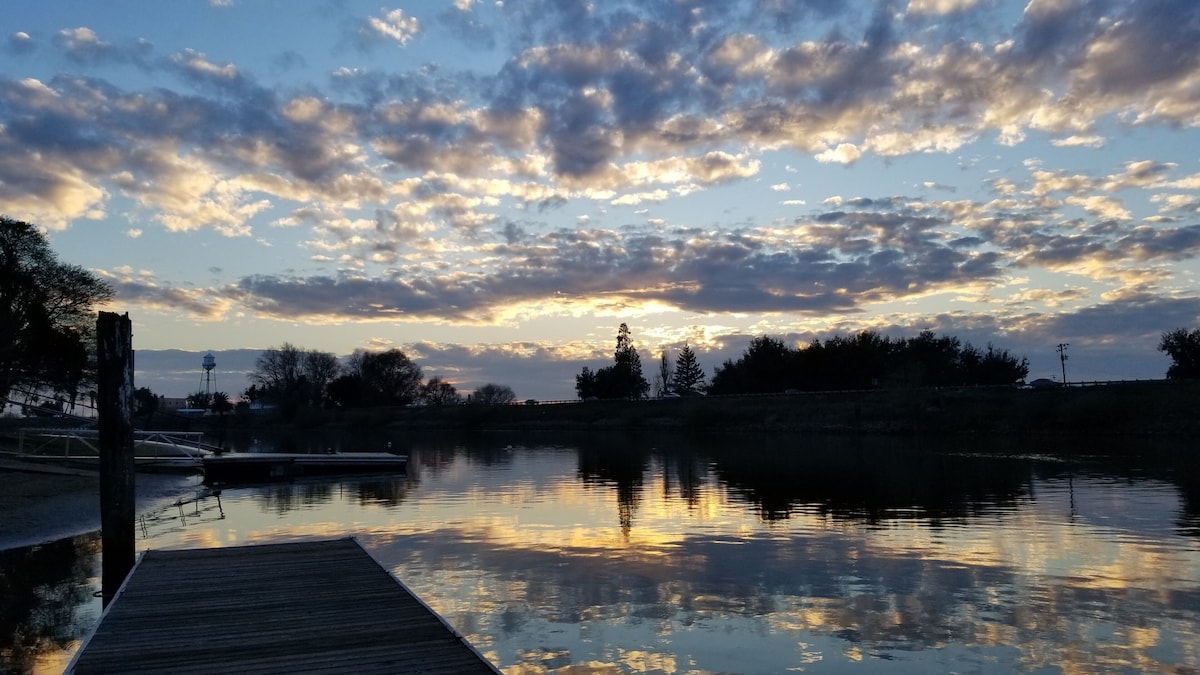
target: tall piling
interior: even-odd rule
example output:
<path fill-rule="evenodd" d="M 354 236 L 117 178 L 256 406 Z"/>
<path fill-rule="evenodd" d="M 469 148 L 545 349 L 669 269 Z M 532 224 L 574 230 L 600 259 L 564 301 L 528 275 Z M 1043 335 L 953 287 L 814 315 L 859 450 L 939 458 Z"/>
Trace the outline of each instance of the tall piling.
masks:
<path fill-rule="evenodd" d="M 135 498 L 132 405 L 134 387 L 133 378 L 133 359 L 131 322 L 127 314 L 100 312 L 97 321 L 97 394 L 100 465 L 100 502 L 102 537 L 102 586 L 103 606 L 107 606 L 135 563 Z"/>

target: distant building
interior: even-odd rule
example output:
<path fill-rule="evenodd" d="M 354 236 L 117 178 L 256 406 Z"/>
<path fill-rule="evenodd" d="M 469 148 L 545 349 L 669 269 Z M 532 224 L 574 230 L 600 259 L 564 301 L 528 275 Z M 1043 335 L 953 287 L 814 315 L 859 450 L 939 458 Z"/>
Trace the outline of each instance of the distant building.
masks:
<path fill-rule="evenodd" d="M 188 407 L 187 399 L 182 397 L 170 397 L 160 396 L 158 412 L 172 413 Z"/>

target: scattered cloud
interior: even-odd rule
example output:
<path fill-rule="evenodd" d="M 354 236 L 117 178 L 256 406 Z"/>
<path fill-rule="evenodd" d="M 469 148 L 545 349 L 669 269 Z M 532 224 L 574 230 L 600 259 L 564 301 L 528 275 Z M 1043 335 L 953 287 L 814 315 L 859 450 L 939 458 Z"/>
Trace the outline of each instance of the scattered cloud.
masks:
<path fill-rule="evenodd" d="M 934 297 L 982 299 L 1021 327 L 1085 307 L 1132 308 L 1123 293 L 1136 289 L 1142 307 L 1165 309 L 1194 294 L 1194 262 L 1200 250 L 1196 166 L 1158 159 L 1154 148 L 1118 154 L 1131 138 L 1157 134 L 1190 140 L 1200 128 L 1200 5 L 1191 0 L 1072 2 L 1034 0 L 1017 13 L 983 0 L 913 0 L 874 7 L 834 3 L 501 3 L 458 0 L 430 16 L 388 7 L 334 22 L 361 50 L 311 51 L 292 45 L 253 65 L 218 45 L 164 45 L 84 24 L 41 31 L 15 24 L 2 47 L 11 64 L 0 68 L 0 212 L 61 232 L 118 217 L 131 246 L 153 231 L 298 254 L 304 264 L 231 274 L 232 284 L 210 288 L 112 273 L 121 300 L 204 319 L 241 312 L 283 320 L 437 322 L 496 326 L 536 307 L 572 312 L 603 306 L 711 316 L 727 313 L 864 321 L 899 303 L 922 303 Z M 936 159 L 949 169 L 905 176 L 899 189 L 857 181 L 868 171 L 930 166 Z M 461 43 L 462 59 L 423 59 L 435 33 L 438 45 Z M 230 0 L 209 0 L 225 19 L 248 8 Z M 318 79 L 295 84 L 310 62 L 326 69 Z M 752 201 L 738 187 L 790 194 Z"/>
<path fill-rule="evenodd" d="M 5 44 L 5 50 L 9 53 L 15 55 L 23 55 L 31 53 L 36 50 L 36 44 L 28 32 L 18 31 L 8 34 Z"/>
<path fill-rule="evenodd" d="M 407 44 L 421 29 L 418 20 L 414 17 L 406 15 L 402 9 L 394 9 L 386 12 L 383 17 L 369 17 L 366 21 L 365 28 L 366 34 L 392 41 L 402 46 Z"/>
<path fill-rule="evenodd" d="M 817 161 L 824 163 L 837 163 L 849 165 L 854 163 L 860 158 L 862 154 L 858 147 L 853 144 L 847 143 L 838 144 L 835 148 L 830 148 L 816 155 Z"/>

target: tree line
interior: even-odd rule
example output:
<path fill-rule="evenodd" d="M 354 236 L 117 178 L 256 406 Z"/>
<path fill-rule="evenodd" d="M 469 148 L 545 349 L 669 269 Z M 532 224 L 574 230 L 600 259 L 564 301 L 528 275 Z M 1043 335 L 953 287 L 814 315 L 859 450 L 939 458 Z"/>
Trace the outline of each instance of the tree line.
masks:
<path fill-rule="evenodd" d="M 257 357 L 254 371 L 250 374 L 251 386 L 243 392 L 243 400 L 277 405 L 289 410 L 323 407 L 357 408 L 370 406 L 451 405 L 466 402 L 487 405 L 505 405 L 515 401 L 515 392 L 506 385 L 488 383 L 466 398 L 451 383 L 437 376 L 425 380 L 420 366 L 397 348 L 380 351 L 357 350 L 342 361 L 334 353 L 303 349 L 285 341 L 282 346 L 265 350 Z"/>
<path fill-rule="evenodd" d="M 836 336 L 825 341 L 816 340 L 799 348 L 789 347 L 779 340 L 766 336 L 755 338 L 740 359 L 726 361 L 715 369 L 709 393 L 720 394 L 867 389 L 885 387 L 1009 385 L 1022 380 L 1029 374 L 1028 360 L 988 343 L 983 349 L 961 341 L 957 337 L 937 334 L 927 330 L 914 337 L 894 339 L 871 330 L 848 336 Z"/>
<path fill-rule="evenodd" d="M 1029 376 L 1028 359 L 988 343 L 981 348 L 949 335 L 938 335 L 926 329 L 914 337 L 894 339 L 869 330 L 846 336 L 836 336 L 797 347 L 787 346 L 782 340 L 764 335 L 753 339 L 743 354 L 716 367 L 708 384 L 694 352 L 686 343 L 672 362 L 663 350 L 653 384 L 655 396 L 720 395 L 869 389 L 884 387 L 1013 385 Z M 585 366 L 576 378 L 576 393 L 580 399 L 643 398 L 652 386 L 643 376 L 640 358 L 632 343 L 629 327 L 623 322 L 618 329 L 613 365 L 593 371 Z M 1173 360 L 1166 373 L 1168 379 L 1200 379 L 1200 329 L 1179 329 L 1163 333 L 1157 348 Z"/>
<path fill-rule="evenodd" d="M 754 338 L 739 359 L 729 359 L 715 368 L 709 383 L 693 349 L 686 343 L 672 362 L 665 350 L 661 355 L 653 387 L 657 396 L 722 395 L 858 389 L 905 386 L 1009 385 L 1028 376 L 1028 360 L 989 344 L 981 349 L 952 336 L 938 336 L 928 330 L 908 339 L 893 339 L 870 330 L 849 336 L 836 336 L 825 341 L 816 340 L 802 347 L 790 347 L 781 340 L 766 335 Z M 632 343 L 627 324 L 619 326 L 613 365 L 593 371 L 585 366 L 576 378 L 576 394 L 582 399 L 643 398 L 651 387 L 642 374 L 640 358 Z"/>

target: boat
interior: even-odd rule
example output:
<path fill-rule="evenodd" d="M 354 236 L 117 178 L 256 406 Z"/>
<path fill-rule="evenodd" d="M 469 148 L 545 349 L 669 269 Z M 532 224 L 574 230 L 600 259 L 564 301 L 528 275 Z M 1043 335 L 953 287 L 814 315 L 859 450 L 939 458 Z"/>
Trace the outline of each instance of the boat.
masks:
<path fill-rule="evenodd" d="M 203 458 L 204 481 L 208 484 L 250 483 L 293 480 L 300 478 L 349 475 L 403 473 L 407 466 L 408 456 L 385 452 L 331 452 L 315 454 L 262 452 L 264 453 L 234 453 L 214 454 Z"/>
<path fill-rule="evenodd" d="M 198 432 L 185 432 L 134 431 L 133 447 L 135 471 L 165 473 L 200 473 L 203 469 L 202 458 L 214 454 L 215 447 L 204 445 Z M 99 469 L 100 456 L 98 433 L 94 430 L 23 430 L 19 437 L 15 459 L 50 465 L 92 469 Z"/>

